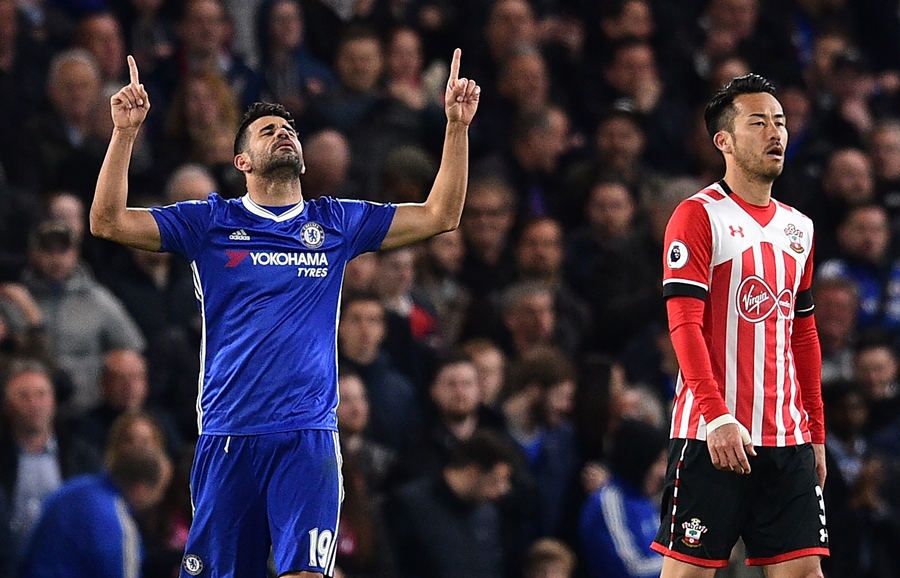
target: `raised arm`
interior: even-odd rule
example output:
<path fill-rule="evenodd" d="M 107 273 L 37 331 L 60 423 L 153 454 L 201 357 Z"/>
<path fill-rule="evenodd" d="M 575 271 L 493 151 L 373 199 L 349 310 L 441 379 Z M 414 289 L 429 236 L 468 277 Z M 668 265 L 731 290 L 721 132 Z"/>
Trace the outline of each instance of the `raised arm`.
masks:
<path fill-rule="evenodd" d="M 154 218 L 147 209 L 127 209 L 128 172 L 132 151 L 140 126 L 146 117 L 150 104 L 146 91 L 140 82 L 136 62 L 129 54 L 130 83 L 111 97 L 110 104 L 114 127 L 108 149 L 99 174 L 90 213 L 90 230 L 93 235 L 140 249 L 159 250 L 161 246 L 160 232 Z"/>
<path fill-rule="evenodd" d="M 461 50 L 456 48 L 453 55 L 449 78 L 445 94 L 445 111 L 448 119 L 440 167 L 431 191 L 425 203 L 403 204 L 398 206 L 390 227 L 380 248 L 385 249 L 407 245 L 456 228 L 459 224 L 465 199 L 468 175 L 468 128 L 477 109 L 481 88 L 472 80 L 459 77 Z"/>

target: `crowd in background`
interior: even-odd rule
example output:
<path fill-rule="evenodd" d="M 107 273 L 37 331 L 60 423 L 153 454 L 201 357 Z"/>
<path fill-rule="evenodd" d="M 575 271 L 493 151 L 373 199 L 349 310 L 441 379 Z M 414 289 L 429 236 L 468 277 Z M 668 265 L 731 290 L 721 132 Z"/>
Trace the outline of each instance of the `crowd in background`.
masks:
<path fill-rule="evenodd" d="M 390 202 L 422 202 L 434 178 L 445 125 L 442 98 L 452 49 L 463 49 L 461 74 L 484 87 L 472 127 L 468 196 L 460 228 L 413 247 L 362 255 L 347 266 L 338 336 L 345 496 L 337 563 L 346 578 L 477 576 L 549 578 L 656 576 L 662 560 L 646 548 L 656 529 L 661 464 L 677 367 L 668 336 L 661 292 L 663 231 L 676 203 L 723 176 L 724 164 L 702 125 L 703 106 L 716 89 L 737 76 L 756 71 L 776 83 L 790 136 L 784 170 L 772 195 L 814 218 L 816 319 L 822 348 L 829 473 L 825 491 L 832 556 L 825 566 L 827 577 L 894 577 L 900 564 L 900 219 L 900 1 L 881 0 L 0 0 L 0 578 L 18 576 L 17 566 L 42 555 L 41 540 L 84 540 L 87 513 L 72 513 L 57 490 L 78 474 L 106 472 L 124 497 L 143 544 L 144 578 L 177 576 L 191 514 L 188 482 L 196 424 L 201 325 L 189 264 L 169 255 L 126 249 L 91 237 L 85 216 L 112 128 L 108 97 L 129 80 L 125 54 L 134 54 L 152 105 L 130 166 L 131 207 L 244 194 L 243 177 L 233 166 L 232 140 L 245 107 L 256 100 L 281 101 L 295 117 L 308 170 L 301 180 L 305 199 L 327 195 Z M 479 477 L 498 460 L 514 469 L 509 488 Z"/>

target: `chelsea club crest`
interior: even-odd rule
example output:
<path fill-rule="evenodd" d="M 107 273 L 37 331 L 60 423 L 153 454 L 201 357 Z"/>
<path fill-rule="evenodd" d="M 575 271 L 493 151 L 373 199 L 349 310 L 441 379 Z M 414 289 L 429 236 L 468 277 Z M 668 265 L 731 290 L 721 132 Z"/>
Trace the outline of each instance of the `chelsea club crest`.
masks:
<path fill-rule="evenodd" d="M 323 227 L 319 223 L 313 222 L 307 222 L 300 228 L 300 240 L 303 245 L 310 249 L 315 249 L 319 248 L 324 244 L 325 234 Z"/>

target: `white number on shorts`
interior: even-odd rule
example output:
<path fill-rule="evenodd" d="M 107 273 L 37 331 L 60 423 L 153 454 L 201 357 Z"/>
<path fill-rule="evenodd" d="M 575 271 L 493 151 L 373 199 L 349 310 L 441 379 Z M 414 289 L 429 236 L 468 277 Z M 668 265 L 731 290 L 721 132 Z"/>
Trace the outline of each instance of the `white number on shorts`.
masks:
<path fill-rule="evenodd" d="M 315 567 L 325 567 L 328 559 L 331 548 L 333 536 L 332 531 L 328 529 L 321 530 L 314 528 L 308 532 L 310 538 L 309 543 L 309 565 Z"/>

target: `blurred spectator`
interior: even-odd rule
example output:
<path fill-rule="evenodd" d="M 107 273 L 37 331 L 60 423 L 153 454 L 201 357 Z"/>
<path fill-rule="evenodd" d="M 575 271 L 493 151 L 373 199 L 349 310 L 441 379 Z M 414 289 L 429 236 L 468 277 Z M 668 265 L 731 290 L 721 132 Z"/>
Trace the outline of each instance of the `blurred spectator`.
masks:
<path fill-rule="evenodd" d="M 351 189 L 347 179 L 347 175 L 351 158 L 350 146 L 345 136 L 337 130 L 325 129 L 311 135 L 305 142 L 303 146 L 304 159 L 307 164 L 316 168 L 306 173 L 301 177 L 304 199 L 316 199 L 323 196 L 358 198 L 356 192 Z"/>
<path fill-rule="evenodd" d="M 504 434 L 504 422 L 499 415 L 482 406 L 475 365 L 467 355 L 457 350 L 444 355 L 439 361 L 435 376 L 428 388 L 430 403 L 419 428 L 407 434 L 392 475 L 393 481 L 402 483 L 439 472 L 448 462 L 452 454 L 459 444 L 471 438 L 477 430 L 488 428 Z"/>
<path fill-rule="evenodd" d="M 615 179 L 599 180 L 591 190 L 585 209 L 587 225 L 573 232 L 568 242 L 568 278 L 575 292 L 589 303 L 593 311 L 593 334 L 588 348 L 602 352 L 618 352 L 661 308 L 659 259 L 650 260 L 647 254 L 648 239 L 646 231 L 638 225 L 635 201 L 623 182 Z"/>
<path fill-rule="evenodd" d="M 97 62 L 90 53 L 82 49 L 70 49 L 55 55 L 50 65 L 47 84 L 47 95 L 51 106 L 46 111 L 29 119 L 23 127 L 23 137 L 19 148 L 20 184 L 34 191 L 46 192 L 54 188 L 69 188 L 83 198 L 88 198 L 93 189 L 104 153 L 106 135 L 95 134 L 95 124 L 98 107 L 101 103 L 101 74 Z"/>
<path fill-rule="evenodd" d="M 305 45 L 304 38 L 306 24 L 301 5 L 297 0 L 266 0 L 259 3 L 256 15 L 256 44 L 260 56 L 258 68 L 265 82 L 264 99 L 281 103 L 298 119 L 305 119 L 311 99 L 317 97 L 337 84 L 337 78 L 327 65 L 313 56 Z"/>
<path fill-rule="evenodd" d="M 163 9 L 166 0 L 130 0 L 126 6 L 120 7 L 120 11 L 127 15 L 121 22 L 131 24 L 125 27 L 125 37 L 131 52 L 142 70 L 149 74 L 153 72 L 160 61 L 174 54 L 176 39 L 176 32 L 173 24 Z"/>
<path fill-rule="evenodd" d="M 564 195 L 557 194 L 562 187 L 563 157 L 570 147 L 570 126 L 567 113 L 559 107 L 549 106 L 536 111 L 523 112 L 515 116 L 510 131 L 498 131 L 508 136 L 501 153 L 483 161 L 473 170 L 499 175 L 510 184 L 516 197 L 517 218 L 520 222 L 530 217 L 550 216 L 570 223 L 578 212 L 578 207 L 572 205 Z"/>
<path fill-rule="evenodd" d="M 687 158 L 685 154 L 686 137 L 690 123 L 690 110 L 683 98 L 659 73 L 653 48 L 648 42 L 633 38 L 627 38 L 620 41 L 608 52 L 603 66 L 598 68 L 603 74 L 585 92 L 585 102 L 584 106 L 595 122 L 599 120 L 607 107 L 614 105 L 627 107 L 637 115 L 644 129 L 646 141 L 645 160 L 653 169 L 666 172 L 680 172 L 686 169 Z"/>
<path fill-rule="evenodd" d="M 43 313 L 31 294 L 23 285 L 16 283 L 0 283 L 0 382 L 6 379 L 9 362 L 16 357 L 25 357 L 40 360 L 52 371 L 53 361 L 46 333 Z"/>
<path fill-rule="evenodd" d="M 79 249 L 72 232 L 64 223 L 57 221 L 45 221 L 32 233 L 29 254 L 30 266 L 24 277 L 24 284 L 31 292 L 44 315 L 46 329 L 59 369 L 66 373 L 74 388 L 72 398 L 65 401 L 65 408 L 80 413 L 95 405 L 101 398 L 97 385 L 104 353 L 112 349 L 121 348 L 143 351 L 145 343 L 140 331 L 121 304 L 108 290 L 98 283 L 79 259 Z"/>
<path fill-rule="evenodd" d="M 159 408 L 149 408 L 146 403 L 149 390 L 146 360 L 139 352 L 125 349 L 117 349 L 111 351 L 104 356 L 103 366 L 99 384 L 102 394 L 101 402 L 78 419 L 77 434 L 99 452 L 109 444 L 110 431 L 113 425 L 120 416 L 131 413 L 146 412 L 151 415 L 164 435 L 166 450 L 169 456 L 175 456 L 181 446 L 182 440 L 174 419 L 169 412 Z"/>
<path fill-rule="evenodd" d="M 412 202 L 417 203 L 425 201 L 437 173 L 437 166 L 432 157 L 423 149 L 417 146 L 408 145 L 397 147 L 391 150 L 386 157 L 381 171 L 379 199 L 384 201 L 401 203 Z"/>
<path fill-rule="evenodd" d="M 241 111 L 260 99 L 262 81 L 259 75 L 228 49 L 227 42 L 231 26 L 226 12 L 220 0 L 187 0 L 177 26 L 179 42 L 176 52 L 158 63 L 155 71 L 145 81 L 151 102 L 158 105 L 162 111 L 157 120 L 166 117 L 166 105 L 170 103 L 177 86 L 190 76 L 201 76 L 205 74 L 218 74 L 224 76 Z"/>
<path fill-rule="evenodd" d="M 560 536 L 567 527 L 566 515 L 573 507 L 581 459 L 572 422 L 577 377 L 575 369 L 569 360 L 557 350 L 547 349 L 534 352 L 511 366 L 501 407 L 511 434 L 526 457 L 531 472 L 537 483 L 537 536 Z"/>
<path fill-rule="evenodd" d="M 417 422 L 419 417 L 417 388 L 397 370 L 395 364 L 382 349 L 387 330 L 384 307 L 376 296 L 364 294 L 346 296 L 342 302 L 338 336 L 340 366 L 353 371 L 361 377 L 367 388 L 372 409 L 369 434 L 373 440 L 394 449 L 399 447 L 409 429 Z"/>
<path fill-rule="evenodd" d="M 342 368 L 339 374 L 338 381 L 339 392 L 341 401 L 337 410 L 342 454 L 347 459 L 353 459 L 358 474 L 364 477 L 368 491 L 379 494 L 385 491 L 385 481 L 389 471 L 397 457 L 393 450 L 372 440 L 368 434 L 370 415 L 370 407 L 366 387 L 359 375 Z"/>
<path fill-rule="evenodd" d="M 856 349 L 854 378 L 858 383 L 862 394 L 868 408 L 867 433 L 872 434 L 882 430 L 900 417 L 900 364 L 896 347 L 892 341 L 872 334 L 861 339 Z"/>
<path fill-rule="evenodd" d="M 856 340 L 856 320 L 859 309 L 859 293 L 856 285 L 851 279 L 840 276 L 818 278 L 813 287 L 816 310 L 815 315 L 816 324 L 822 355 L 822 383 L 824 388 L 828 388 L 831 382 L 840 379 L 851 380 L 854 373 L 854 347 Z"/>
<path fill-rule="evenodd" d="M 542 283 L 531 281 L 522 281 L 510 285 L 503 293 L 501 299 L 501 310 L 504 332 L 498 338 L 498 343 L 504 346 L 505 351 L 511 359 L 519 359 L 538 349 L 558 345 L 574 345 L 570 343 L 563 344 L 559 330 L 552 289 Z M 575 350 L 568 350 L 567 353 L 574 354 Z"/>
<path fill-rule="evenodd" d="M 900 339 L 900 262 L 889 254 L 891 233 L 886 210 L 881 206 L 871 202 L 850 209 L 838 228 L 837 235 L 841 257 L 825 261 L 819 268 L 818 277 L 823 279 L 838 276 L 847 278 L 856 284 L 859 296 L 857 319 L 859 330 L 875 329 L 889 331 Z"/>
<path fill-rule="evenodd" d="M 205 201 L 210 193 L 214 192 L 217 186 L 209 170 L 200 164 L 189 163 L 180 166 L 171 175 L 166 183 L 164 191 L 166 204 L 173 204 L 178 202 L 194 200 L 199 201 Z"/>
<path fill-rule="evenodd" d="M 594 492 L 583 506 L 580 519 L 579 536 L 588 573 L 593 578 L 649 578 L 658 576 L 663 566 L 663 558 L 653 553 L 649 546 L 655 536 L 660 516 L 659 499 L 666 473 L 667 436 L 665 430 L 639 422 L 626 420 L 620 425 L 614 439 L 609 465 L 612 476 L 610 482 Z"/>
<path fill-rule="evenodd" d="M 74 578 L 105 576 L 123 578 L 139 575 L 143 554 L 143 547 L 134 516 L 160 503 L 169 482 L 170 472 L 165 466 L 165 457 L 158 452 L 141 449 L 135 449 L 119 453 L 104 473 L 75 478 L 62 486 L 47 502 L 24 557 L 22 578 L 36 578 L 46 576 L 66 576 Z"/>
<path fill-rule="evenodd" d="M 49 374 L 38 361 L 22 360 L 13 364 L 3 385 L 3 417 L 0 430 L 0 484 L 11 502 L 10 516 L 13 539 L 17 556 L 21 555 L 26 542 L 39 517 L 44 500 L 59 488 L 63 481 L 75 475 L 97 471 L 101 466 L 100 454 L 73 436 L 67 422 L 58 419 L 56 402 Z"/>
<path fill-rule="evenodd" d="M 23 124 L 38 108 L 45 98 L 46 73 L 51 54 L 47 46 L 28 35 L 24 20 L 19 18 L 16 0 L 0 0 L 0 126 L 6 127 L 0 133 L 0 167 L 8 171 L 11 182 L 20 183 L 20 171 L 27 171 L 29 167 L 15 165 L 17 149 L 21 143 L 21 132 Z"/>
<path fill-rule="evenodd" d="M 214 134 L 220 129 L 233 136 L 240 121 L 240 115 L 237 103 L 225 77 L 219 73 L 214 71 L 188 74 L 176 88 L 167 112 L 164 147 L 160 152 L 160 156 L 165 166 L 171 166 L 185 162 L 202 162 L 205 150 Z"/>
<path fill-rule="evenodd" d="M 594 184 L 605 177 L 612 176 L 623 181 L 634 194 L 642 196 L 645 189 L 660 177 L 642 160 L 646 142 L 640 119 L 631 108 L 624 106 L 615 106 L 604 115 L 595 131 L 591 157 L 573 164 L 566 172 L 566 193 L 576 207 L 583 207 Z M 568 229 L 584 223 L 584 214 L 578 214 L 573 222 L 564 222 Z"/>
<path fill-rule="evenodd" d="M 421 248 L 417 260 L 416 283 L 414 292 L 422 295 L 425 301 L 431 305 L 436 323 L 429 345 L 438 350 L 443 350 L 458 342 L 467 310 L 471 302 L 471 296 L 459 279 L 465 256 L 465 247 L 462 231 L 454 230 L 428 239 Z"/>
<path fill-rule="evenodd" d="M 514 455 L 504 442 L 488 432 L 479 432 L 458 446 L 442 471 L 401 486 L 392 497 L 386 509 L 392 539 L 398 554 L 398 578 L 479 576 L 485 578 L 511 578 L 510 568 L 519 552 L 512 551 L 504 542 L 508 536 L 502 515 L 496 503 L 510 488 Z"/>
<path fill-rule="evenodd" d="M 39 197 L 25 190 L 16 188 L 8 183 L 2 166 L 0 166 L 0 283 L 21 279 L 21 274 L 27 263 L 27 250 L 29 234 L 44 216 Z M 1 140 L 4 131 L 0 131 Z"/>
<path fill-rule="evenodd" d="M 472 361 L 475 367 L 479 390 L 479 397 L 482 405 L 489 408 L 496 408 L 504 385 L 507 361 L 502 349 L 493 342 L 484 338 L 476 338 L 462 343 L 461 347 Z"/>
<path fill-rule="evenodd" d="M 364 253 L 351 260 L 347 265 L 344 274 L 344 288 L 347 293 L 369 293 L 371 292 L 374 279 L 377 269 L 378 256 L 373 252 L 369 253 Z"/>
<path fill-rule="evenodd" d="M 537 218 L 524 224 L 515 249 L 515 256 L 519 279 L 525 281 L 533 281 L 545 284 L 552 290 L 557 321 L 558 342 L 563 349 L 570 352 L 578 352 L 589 330 L 591 316 L 589 306 L 573 292 L 563 274 L 564 247 L 563 242 L 564 231 L 560 223 L 552 218 Z"/>
<path fill-rule="evenodd" d="M 869 135 L 869 151 L 874 167 L 876 194 L 879 202 L 887 208 L 891 219 L 891 227 L 894 232 L 895 240 L 900 232 L 900 121 L 896 118 L 891 118 L 878 121 Z"/>
<path fill-rule="evenodd" d="M 439 154 L 442 144 L 432 136 L 441 134 L 444 120 L 443 109 L 443 83 L 438 84 L 430 81 L 425 74 L 425 56 L 423 52 L 423 38 L 415 28 L 402 25 L 391 30 L 388 35 L 385 50 L 385 82 L 387 95 L 408 114 L 419 115 L 425 129 L 419 141 L 435 155 Z M 432 67 L 430 72 L 443 67 Z"/>
<path fill-rule="evenodd" d="M 576 555 L 566 544 L 558 540 L 550 538 L 542 538 L 534 542 L 529 548 L 526 554 L 523 578 L 572 578 L 576 565 Z"/>
<path fill-rule="evenodd" d="M 465 207 L 461 220 L 461 229 L 466 242 L 466 252 L 460 279 L 471 295 L 472 300 L 464 331 L 466 337 L 487 335 L 498 312 L 497 303 L 500 292 L 514 279 L 515 273 L 511 232 L 514 224 L 516 200 L 513 192 L 508 183 L 493 177 L 473 177 L 469 182 Z"/>
<path fill-rule="evenodd" d="M 886 578 L 894 572 L 898 559 L 895 546 L 900 535 L 900 527 L 884 493 L 884 464 L 870 452 L 864 432 L 869 429 L 867 405 L 854 382 L 841 380 L 822 393 L 826 409 L 827 439 L 827 463 L 829 479 L 824 489 L 824 497 L 829 506 L 827 513 L 831 556 L 823 560 L 823 569 L 828 577 L 850 575 L 877 578 Z"/>
<path fill-rule="evenodd" d="M 127 67 L 125 42 L 119 22 L 111 12 L 97 12 L 83 16 L 78 22 L 76 36 L 76 46 L 87 50 L 94 58 L 98 65 L 101 78 L 101 95 L 110 96 L 119 90 L 127 79 Z"/>
<path fill-rule="evenodd" d="M 380 298 L 386 310 L 395 314 L 402 318 L 412 337 L 421 342 L 428 341 L 435 330 L 436 321 L 429 304 L 413 292 L 415 277 L 415 247 L 403 247 L 398 249 L 378 253 L 378 267 L 373 283 L 373 289 Z"/>

